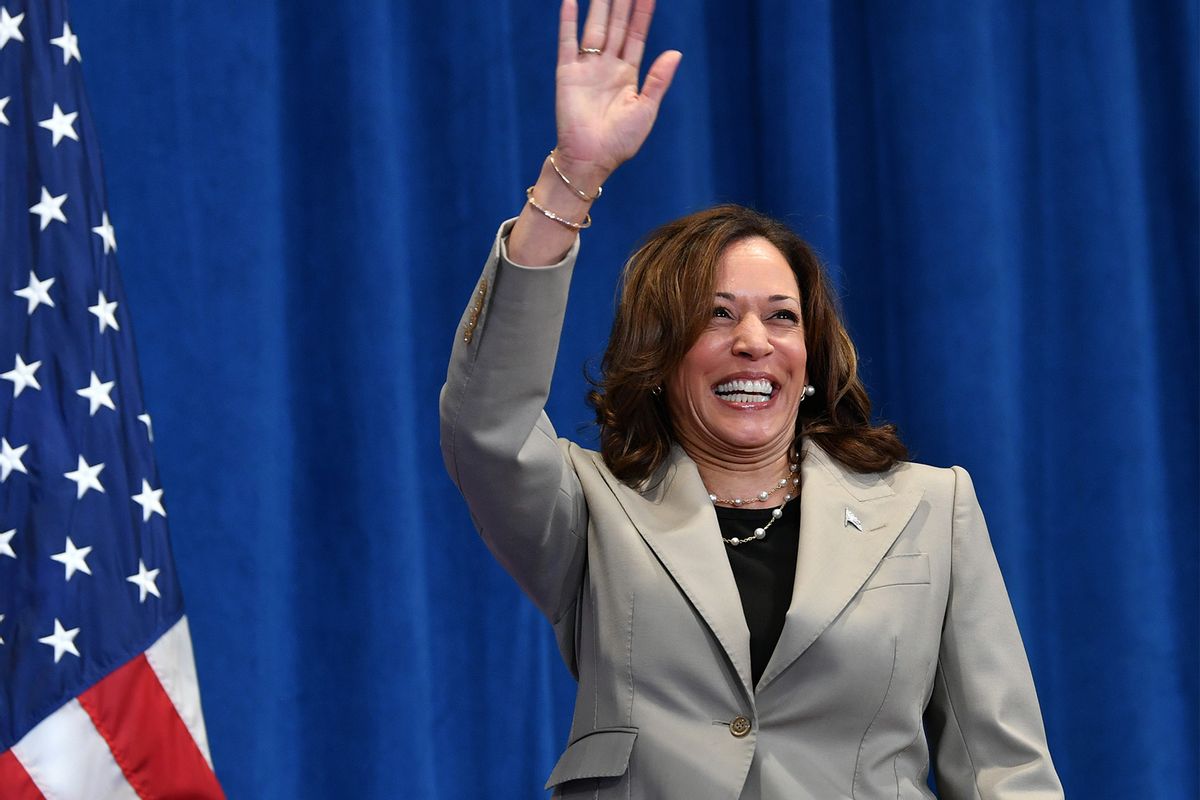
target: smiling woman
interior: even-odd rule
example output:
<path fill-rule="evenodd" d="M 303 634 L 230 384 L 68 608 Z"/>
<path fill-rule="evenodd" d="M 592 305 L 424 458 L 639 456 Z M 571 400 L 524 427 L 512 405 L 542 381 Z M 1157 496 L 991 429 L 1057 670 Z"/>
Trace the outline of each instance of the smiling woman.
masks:
<path fill-rule="evenodd" d="M 644 480 L 662 463 L 677 440 L 703 465 L 769 460 L 753 471 L 777 471 L 804 437 L 810 437 L 846 465 L 863 472 L 882 471 L 907 454 L 892 425 L 872 425 L 869 399 L 857 373 L 857 353 L 834 303 L 830 280 L 810 246 L 782 223 L 737 205 L 722 205 L 671 222 L 652 233 L 625 266 L 621 296 L 596 390 L 588 396 L 601 430 L 601 452 L 617 477 L 633 484 Z M 712 402 L 719 382 L 736 378 L 769 380 L 772 386 L 771 401 L 735 408 L 728 397 Z M 760 428 L 757 443 L 753 438 L 729 449 L 712 429 L 696 425 L 705 409 L 730 411 L 711 418 Z M 656 404 L 645 403 L 651 389 L 667 389 Z M 762 478 L 741 468 L 734 481 Z M 762 425 L 773 423 L 774 440 L 763 439 Z M 684 376 L 699 383 L 690 393 Z M 764 414 L 735 413 L 739 411 L 768 411 Z M 674 430 L 675 419 L 685 430 Z"/>
<path fill-rule="evenodd" d="M 824 270 L 809 247 L 781 223 L 739 206 L 720 206 L 670 223 L 652 233 L 627 264 L 610 342 L 590 401 L 602 434 L 599 454 L 559 438 L 544 411 L 580 237 L 606 176 L 639 150 L 681 57 L 670 51 L 655 60 L 639 93 L 636 80 L 653 3 L 594 0 L 578 43 L 574 0 L 564 1 L 556 87 L 558 141 L 518 217 L 501 225 L 455 343 L 441 400 L 443 455 L 486 544 L 554 626 L 563 659 L 579 683 L 570 740 L 546 784 L 563 798 L 928 798 L 931 755 L 940 792 L 949 799 L 1061 798 L 1025 653 L 968 473 L 907 463 L 894 427 L 873 424 L 853 345 L 838 315 Z"/>

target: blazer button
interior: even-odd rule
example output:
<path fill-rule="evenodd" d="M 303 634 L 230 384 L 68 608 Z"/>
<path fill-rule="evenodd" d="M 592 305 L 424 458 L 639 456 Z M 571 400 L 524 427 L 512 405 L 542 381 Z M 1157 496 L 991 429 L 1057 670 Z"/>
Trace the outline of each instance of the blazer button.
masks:
<path fill-rule="evenodd" d="M 486 294 L 488 286 L 487 278 L 480 279 L 480 281 L 477 291 L 477 300 L 470 310 L 470 317 L 463 335 L 463 342 L 469 344 L 471 343 Z"/>
<path fill-rule="evenodd" d="M 751 731 L 751 722 L 747 717 L 739 715 L 732 720 L 729 726 L 732 735 L 739 738 L 746 736 Z"/>

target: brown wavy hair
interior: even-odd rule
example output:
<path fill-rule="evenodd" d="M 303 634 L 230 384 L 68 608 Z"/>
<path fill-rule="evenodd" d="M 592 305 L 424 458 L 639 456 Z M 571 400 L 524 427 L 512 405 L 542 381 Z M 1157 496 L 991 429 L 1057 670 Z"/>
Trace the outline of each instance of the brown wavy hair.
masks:
<path fill-rule="evenodd" d="M 674 440 L 673 426 L 660 389 L 708 324 L 712 311 L 716 268 L 723 253 L 732 243 L 752 237 L 763 237 L 781 252 L 793 270 L 800 290 L 809 379 L 817 392 L 798 406 L 796 449 L 806 436 L 848 468 L 860 472 L 881 472 L 908 455 L 893 424 L 872 424 L 870 401 L 858 374 L 858 357 L 835 302 L 829 278 L 812 248 L 784 224 L 743 206 L 728 204 L 697 212 L 665 224 L 651 233 L 623 269 L 620 297 L 608 345 L 587 400 L 595 412 L 605 463 L 615 476 L 630 486 L 643 485 L 666 459 Z"/>

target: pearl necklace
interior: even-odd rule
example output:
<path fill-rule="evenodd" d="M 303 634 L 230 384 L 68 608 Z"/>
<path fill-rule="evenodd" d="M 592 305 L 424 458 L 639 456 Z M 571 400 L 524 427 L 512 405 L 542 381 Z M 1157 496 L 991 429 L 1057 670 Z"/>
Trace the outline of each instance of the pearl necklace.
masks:
<path fill-rule="evenodd" d="M 766 531 L 773 525 L 775 521 L 781 518 L 783 514 L 783 509 L 786 505 L 793 497 L 792 493 L 787 493 L 784 498 L 782 504 L 771 511 L 771 519 L 763 526 L 755 529 L 752 535 L 745 538 L 732 537 L 728 539 L 721 537 L 727 546 L 736 547 L 743 544 L 763 539 L 766 535 Z"/>
<path fill-rule="evenodd" d="M 789 468 L 789 476 L 781 479 L 773 488 L 759 492 L 753 499 L 737 497 L 730 499 L 719 498 L 715 493 L 709 492 L 709 500 L 715 504 L 732 505 L 739 508 L 746 503 L 755 502 L 764 502 L 771 496 L 789 484 L 798 485 L 800 479 L 794 475 L 798 469 L 798 463 L 790 463 Z"/>
<path fill-rule="evenodd" d="M 727 538 L 721 537 L 727 546 L 736 547 L 740 545 L 765 538 L 766 532 L 775 522 L 782 517 L 784 508 L 793 497 L 792 488 L 785 495 L 781 504 L 771 512 L 771 519 L 764 525 L 755 529 L 751 536 L 744 538 L 735 537 Z M 756 497 L 756 501 L 764 501 L 790 483 L 794 487 L 799 485 L 799 479 L 795 474 L 798 469 L 798 464 L 792 462 L 789 466 L 789 476 L 780 480 L 772 489 L 759 492 Z M 720 499 L 715 493 L 709 492 L 709 498 L 715 505 L 719 503 L 740 507 L 747 502 L 755 502 L 738 497 L 727 500 Z"/>

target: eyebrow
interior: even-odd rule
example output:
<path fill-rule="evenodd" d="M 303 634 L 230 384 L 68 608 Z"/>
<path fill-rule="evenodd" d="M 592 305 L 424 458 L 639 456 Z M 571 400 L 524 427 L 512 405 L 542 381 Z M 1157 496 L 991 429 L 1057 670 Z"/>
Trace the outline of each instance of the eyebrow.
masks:
<path fill-rule="evenodd" d="M 799 303 L 798 299 L 789 295 L 776 294 L 769 296 L 768 301 L 775 302 L 789 300 Z M 718 297 L 732 301 L 737 299 L 735 295 L 727 292 L 717 292 L 714 294 Z"/>

